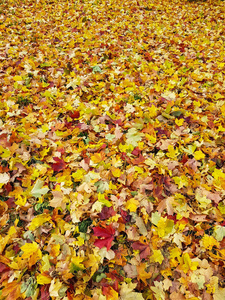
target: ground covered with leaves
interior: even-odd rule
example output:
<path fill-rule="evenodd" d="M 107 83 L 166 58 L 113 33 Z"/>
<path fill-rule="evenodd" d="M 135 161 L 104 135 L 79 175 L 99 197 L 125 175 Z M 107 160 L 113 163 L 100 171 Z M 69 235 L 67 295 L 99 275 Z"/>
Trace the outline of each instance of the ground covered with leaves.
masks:
<path fill-rule="evenodd" d="M 225 9 L 223 1 L 139 0 L 87 1 L 45 0 L 3 0 L 0 5 L 0 240 L 0 300 L 30 299 L 99 300 L 185 299 L 224 300 L 225 296 L 225 199 L 225 80 L 225 46 L 224 27 Z"/>

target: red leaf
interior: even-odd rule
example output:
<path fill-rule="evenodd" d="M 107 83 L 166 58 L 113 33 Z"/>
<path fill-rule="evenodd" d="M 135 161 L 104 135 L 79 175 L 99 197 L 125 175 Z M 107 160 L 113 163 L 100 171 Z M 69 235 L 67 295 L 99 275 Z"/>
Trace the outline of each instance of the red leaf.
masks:
<path fill-rule="evenodd" d="M 101 249 L 101 248 L 105 247 L 107 248 L 107 252 L 111 247 L 111 244 L 114 238 L 115 230 L 111 225 L 110 225 L 105 228 L 99 227 L 95 227 L 93 228 L 94 234 L 94 236 L 102 237 L 105 239 L 99 239 L 94 242 L 95 245 Z"/>
<path fill-rule="evenodd" d="M 8 206 L 10 208 L 15 208 L 16 206 L 15 202 L 15 198 L 13 197 L 10 198 L 6 201 L 5 202 Z"/>
<path fill-rule="evenodd" d="M 9 267 L 6 265 L 2 263 L 0 263 L 0 273 L 5 272 L 3 271 L 9 270 Z"/>
<path fill-rule="evenodd" d="M 131 221 L 131 215 L 130 215 L 125 211 L 121 209 L 120 213 L 122 218 L 123 222 L 126 223 Z"/>
<path fill-rule="evenodd" d="M 144 244 L 138 241 L 139 242 L 135 242 L 132 244 L 132 248 L 135 250 L 139 250 L 140 252 L 140 258 L 143 259 L 147 258 L 150 254 L 150 250 L 149 245 Z"/>
<path fill-rule="evenodd" d="M 41 288 L 40 292 L 41 290 L 41 296 L 40 300 L 49 300 L 50 298 L 49 289 L 49 285 L 42 285 Z"/>
<path fill-rule="evenodd" d="M 99 239 L 94 242 L 94 245 L 100 248 L 100 249 L 104 247 L 106 247 L 108 252 L 111 247 L 111 244 L 114 238 L 115 237 L 109 237 L 111 238 Z"/>
<path fill-rule="evenodd" d="M 138 165 L 144 162 L 145 160 L 144 156 L 141 154 L 140 154 L 138 158 L 134 159 L 131 160 L 132 164 L 137 165 Z"/>
<path fill-rule="evenodd" d="M 141 151 L 137 146 L 131 153 L 136 156 L 137 156 L 142 153 L 141 152 Z"/>
<path fill-rule="evenodd" d="M 104 206 L 100 214 L 99 215 L 100 219 L 103 220 L 107 219 L 115 215 L 116 213 L 111 205 L 111 207 L 108 207 Z"/>
<path fill-rule="evenodd" d="M 72 111 L 74 112 L 70 112 L 69 115 L 72 119 L 78 119 L 80 116 L 80 112 L 78 111 Z"/>
<path fill-rule="evenodd" d="M 95 227 L 93 228 L 94 234 L 94 236 L 102 237 L 106 237 L 106 238 L 110 237 L 115 234 L 115 229 L 111 227 L 113 226 L 110 225 L 108 226 L 106 227 L 108 228 L 104 228 L 97 226 L 99 227 Z"/>
<path fill-rule="evenodd" d="M 65 169 L 66 165 L 66 163 L 61 159 L 57 157 L 53 157 L 53 158 L 56 162 L 57 163 L 53 163 L 52 166 L 53 170 L 56 172 L 58 172 L 64 169 Z"/>

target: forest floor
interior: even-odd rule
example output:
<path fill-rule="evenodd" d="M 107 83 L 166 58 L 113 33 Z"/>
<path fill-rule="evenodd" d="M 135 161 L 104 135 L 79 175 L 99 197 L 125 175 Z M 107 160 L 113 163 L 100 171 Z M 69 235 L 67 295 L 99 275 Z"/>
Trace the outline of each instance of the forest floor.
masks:
<path fill-rule="evenodd" d="M 115 0 L 109 1 L 35 0 L 1 0 L 0 5 L 0 249 L 0 300 L 92 299 L 97 300 L 174 300 L 225 300 L 225 295 L 225 147 L 225 6 L 223 1 L 139 0 Z"/>

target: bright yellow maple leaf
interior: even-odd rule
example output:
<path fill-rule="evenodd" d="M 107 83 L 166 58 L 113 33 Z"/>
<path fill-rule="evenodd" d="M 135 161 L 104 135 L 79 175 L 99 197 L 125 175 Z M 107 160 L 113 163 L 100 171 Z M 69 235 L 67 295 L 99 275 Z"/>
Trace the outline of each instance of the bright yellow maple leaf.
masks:
<path fill-rule="evenodd" d="M 159 236 L 160 237 L 164 237 L 169 234 L 172 233 L 174 226 L 174 221 L 166 218 L 161 217 L 157 224 L 157 232 Z"/>
<path fill-rule="evenodd" d="M 45 222 L 49 222 L 53 224 L 53 222 L 51 220 L 51 216 L 47 214 L 43 213 L 45 214 L 41 214 L 34 217 L 31 222 L 28 228 L 32 231 L 43 225 Z"/>
<path fill-rule="evenodd" d="M 159 262 L 161 265 L 164 259 L 164 256 L 162 255 L 161 250 L 153 250 L 153 255 L 150 256 L 150 262 Z"/>
<path fill-rule="evenodd" d="M 176 157 L 177 157 L 179 153 L 178 148 L 173 149 L 175 148 L 171 145 L 169 145 L 168 148 L 168 153 L 166 153 L 166 156 L 170 157 L 168 158 L 176 159 Z"/>
<path fill-rule="evenodd" d="M 219 178 L 223 178 L 224 180 L 225 176 L 225 174 L 221 169 L 217 169 L 217 167 L 212 174 L 212 175 L 214 178 L 214 179 L 218 180 Z"/>
<path fill-rule="evenodd" d="M 51 283 L 52 279 L 51 277 L 45 274 L 38 274 L 36 278 L 37 282 L 37 284 L 43 285 Z"/>
<path fill-rule="evenodd" d="M 132 198 L 128 200 L 126 204 L 126 209 L 128 209 L 132 212 L 135 212 L 137 209 L 140 203 L 139 202 L 139 201 L 133 198 Z"/>
<path fill-rule="evenodd" d="M 31 242 L 33 243 L 25 243 L 22 247 L 21 245 L 21 249 L 23 252 L 22 256 L 25 260 L 25 258 L 30 258 L 30 256 L 37 252 L 38 252 L 41 259 L 42 255 L 38 245 L 36 242 Z"/>
<path fill-rule="evenodd" d="M 197 261 L 192 261 L 188 253 L 186 253 L 181 256 L 183 257 L 178 257 L 178 259 L 180 263 L 179 269 L 180 268 L 185 272 L 183 273 L 187 273 L 190 270 L 194 271 L 195 270 L 196 270 L 199 264 Z"/>
<path fill-rule="evenodd" d="M 213 250 L 212 249 L 214 246 L 219 247 L 220 244 L 219 243 L 213 236 L 208 236 L 210 235 L 205 234 L 201 240 L 200 243 L 205 249 Z"/>
<path fill-rule="evenodd" d="M 148 107 L 149 114 L 148 112 L 148 114 L 150 118 L 152 118 L 156 116 L 157 114 L 158 109 L 155 105 L 151 105 L 151 107 Z"/>
<path fill-rule="evenodd" d="M 197 160 L 200 160 L 205 158 L 205 154 L 200 150 L 198 152 L 197 150 L 194 154 L 194 158 Z"/>
<path fill-rule="evenodd" d="M 183 125 L 184 119 L 175 119 L 175 121 L 176 125 L 181 126 Z"/>
<path fill-rule="evenodd" d="M 16 76 L 13 77 L 13 80 L 17 82 L 18 81 L 22 81 L 23 80 L 21 76 L 16 75 Z"/>
<path fill-rule="evenodd" d="M 113 176 L 119 178 L 120 177 L 122 173 L 120 169 L 118 168 L 112 167 L 111 170 Z"/>

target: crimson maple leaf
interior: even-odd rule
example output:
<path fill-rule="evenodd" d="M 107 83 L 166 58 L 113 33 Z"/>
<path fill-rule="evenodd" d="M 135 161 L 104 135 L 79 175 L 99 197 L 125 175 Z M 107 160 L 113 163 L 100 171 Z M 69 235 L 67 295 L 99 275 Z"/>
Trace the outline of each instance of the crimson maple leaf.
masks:
<path fill-rule="evenodd" d="M 49 288 L 50 285 L 42 285 L 41 290 L 41 300 L 49 300 L 50 299 Z"/>
<path fill-rule="evenodd" d="M 135 250 L 139 250 L 140 252 L 140 258 L 143 259 L 144 259 L 150 255 L 150 249 L 149 245 L 144 244 L 138 241 L 136 243 L 135 241 L 132 245 L 132 248 Z"/>
<path fill-rule="evenodd" d="M 100 214 L 99 212 L 99 216 L 101 220 L 104 220 L 109 218 L 115 215 L 116 213 L 111 205 L 111 207 L 108 207 L 104 206 L 101 212 Z"/>
<path fill-rule="evenodd" d="M 55 161 L 56 162 L 52 164 L 52 167 L 55 172 L 58 172 L 64 169 L 65 169 L 66 165 L 66 164 L 63 159 L 61 159 L 57 157 L 53 157 L 53 158 Z"/>
<path fill-rule="evenodd" d="M 110 225 L 105 228 L 99 227 L 100 226 L 96 227 L 93 228 L 94 233 L 94 237 L 95 236 L 102 238 L 95 241 L 94 244 L 101 249 L 101 248 L 105 247 L 107 248 L 107 252 L 111 247 L 111 244 L 114 238 L 115 230 L 111 225 Z"/>

